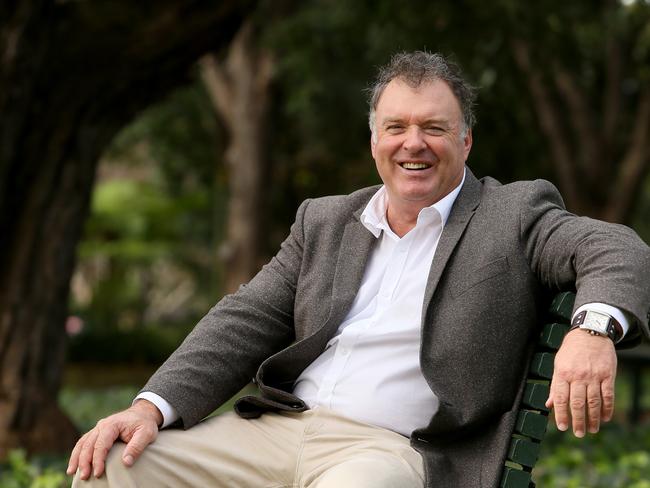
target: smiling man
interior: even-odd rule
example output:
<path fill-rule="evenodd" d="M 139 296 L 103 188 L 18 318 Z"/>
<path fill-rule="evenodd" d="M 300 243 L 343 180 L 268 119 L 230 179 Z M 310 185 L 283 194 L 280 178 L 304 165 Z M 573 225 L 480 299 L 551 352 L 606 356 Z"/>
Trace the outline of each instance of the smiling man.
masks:
<path fill-rule="evenodd" d="M 455 65 L 436 53 L 399 53 L 379 72 L 370 101 L 371 151 L 384 186 L 362 189 L 350 195 L 304 201 L 280 251 L 249 284 L 217 304 L 145 386 L 131 408 L 103 420 L 80 440 L 70 458 L 69 473 L 77 472 L 74 486 L 174 486 L 354 488 L 423 487 L 496 487 L 516 415 L 516 400 L 524 382 L 528 349 L 537 334 L 537 319 L 551 293 L 576 287 L 575 329 L 568 333 L 557 356 L 548 407 L 554 407 L 558 427 L 581 437 L 612 417 L 616 367 L 615 344 L 634 344 L 648 331 L 650 249 L 629 229 L 570 214 L 552 184 L 541 180 L 503 185 L 491 178 L 477 179 L 466 166 L 472 143 L 474 93 Z M 254 377 L 261 395 L 240 398 L 233 413 L 202 420 Z"/>
<path fill-rule="evenodd" d="M 397 235 L 402 236 L 415 226 L 418 214 L 423 209 L 439 201 L 460 185 L 464 174 L 465 163 L 472 145 L 471 118 L 465 121 L 459 102 L 446 82 L 440 80 L 426 81 L 393 78 L 384 88 L 371 113 L 371 151 L 388 197 L 387 214 L 388 222 Z M 471 103 L 472 97 L 471 91 L 466 90 L 467 102 Z"/>

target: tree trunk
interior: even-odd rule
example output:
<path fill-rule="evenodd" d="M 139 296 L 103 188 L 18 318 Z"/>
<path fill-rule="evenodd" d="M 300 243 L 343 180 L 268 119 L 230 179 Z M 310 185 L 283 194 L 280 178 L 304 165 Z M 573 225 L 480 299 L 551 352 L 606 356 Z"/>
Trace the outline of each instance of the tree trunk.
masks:
<path fill-rule="evenodd" d="M 203 53 L 228 43 L 250 2 L 159 1 L 148 5 L 144 2 L 62 2 L 21 0 L 1 3 L 0 12 L 0 270 L 0 459 L 12 448 L 22 447 L 34 452 L 69 450 L 78 432 L 57 406 L 66 340 L 64 325 L 67 313 L 69 282 L 74 265 L 76 249 L 87 213 L 98 158 L 116 131 L 140 110 L 186 80 L 191 65 Z"/>
<path fill-rule="evenodd" d="M 224 264 L 225 274 L 225 291 L 229 293 L 234 291 L 243 283 L 247 282 L 258 270 L 260 262 L 265 196 L 267 192 L 265 187 L 267 164 L 265 141 L 272 62 L 269 52 L 260 47 L 255 28 L 251 21 L 246 21 L 233 40 L 225 62 L 219 63 L 213 54 L 203 57 L 201 63 L 202 77 L 215 109 L 223 121 L 230 135 L 230 142 L 225 154 L 225 160 L 228 170 L 229 195 L 226 238 L 220 249 L 220 256 Z"/>

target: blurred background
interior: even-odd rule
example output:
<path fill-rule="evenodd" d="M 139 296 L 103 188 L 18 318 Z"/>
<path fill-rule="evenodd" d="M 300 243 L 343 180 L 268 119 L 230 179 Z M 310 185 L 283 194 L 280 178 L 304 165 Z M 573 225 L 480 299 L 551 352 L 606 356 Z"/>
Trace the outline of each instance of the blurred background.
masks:
<path fill-rule="evenodd" d="M 590 0 L 527 2 L 512 0 L 360 1 L 332 0 L 189 1 L 14 0 L 0 2 L 0 487 L 68 486 L 63 470 L 66 455 L 78 436 L 106 414 L 129 405 L 141 385 L 215 302 L 251 277 L 278 249 L 303 198 L 345 193 L 379 182 L 369 151 L 366 90 L 378 67 L 399 50 L 427 49 L 454 56 L 479 92 L 473 150 L 467 163 L 478 177 L 490 175 L 504 182 L 543 177 L 558 185 L 570 211 L 631 226 L 650 243 L 650 3 L 646 0 Z M 646 369 L 650 356 L 647 347 L 620 359 L 616 418 L 597 435 L 579 441 L 550 428 L 533 478 L 543 487 L 650 487 L 650 383 Z"/>

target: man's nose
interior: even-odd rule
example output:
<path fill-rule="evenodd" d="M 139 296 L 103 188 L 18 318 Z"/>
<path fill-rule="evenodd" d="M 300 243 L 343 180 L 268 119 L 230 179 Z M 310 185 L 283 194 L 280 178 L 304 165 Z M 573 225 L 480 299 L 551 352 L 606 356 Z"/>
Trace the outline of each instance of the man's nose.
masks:
<path fill-rule="evenodd" d="M 405 139 L 403 145 L 405 150 L 411 153 L 416 153 L 426 148 L 426 144 L 424 140 L 424 135 L 419 127 L 410 127 L 407 131 L 405 135 Z"/>

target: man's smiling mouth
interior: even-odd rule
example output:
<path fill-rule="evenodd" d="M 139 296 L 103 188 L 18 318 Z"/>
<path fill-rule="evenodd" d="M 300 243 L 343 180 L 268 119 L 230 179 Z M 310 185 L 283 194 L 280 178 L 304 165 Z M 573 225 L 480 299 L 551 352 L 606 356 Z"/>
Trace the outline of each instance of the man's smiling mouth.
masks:
<path fill-rule="evenodd" d="M 411 170 L 422 170 L 430 168 L 432 165 L 428 163 L 418 162 L 403 162 L 398 164 L 404 169 Z"/>

